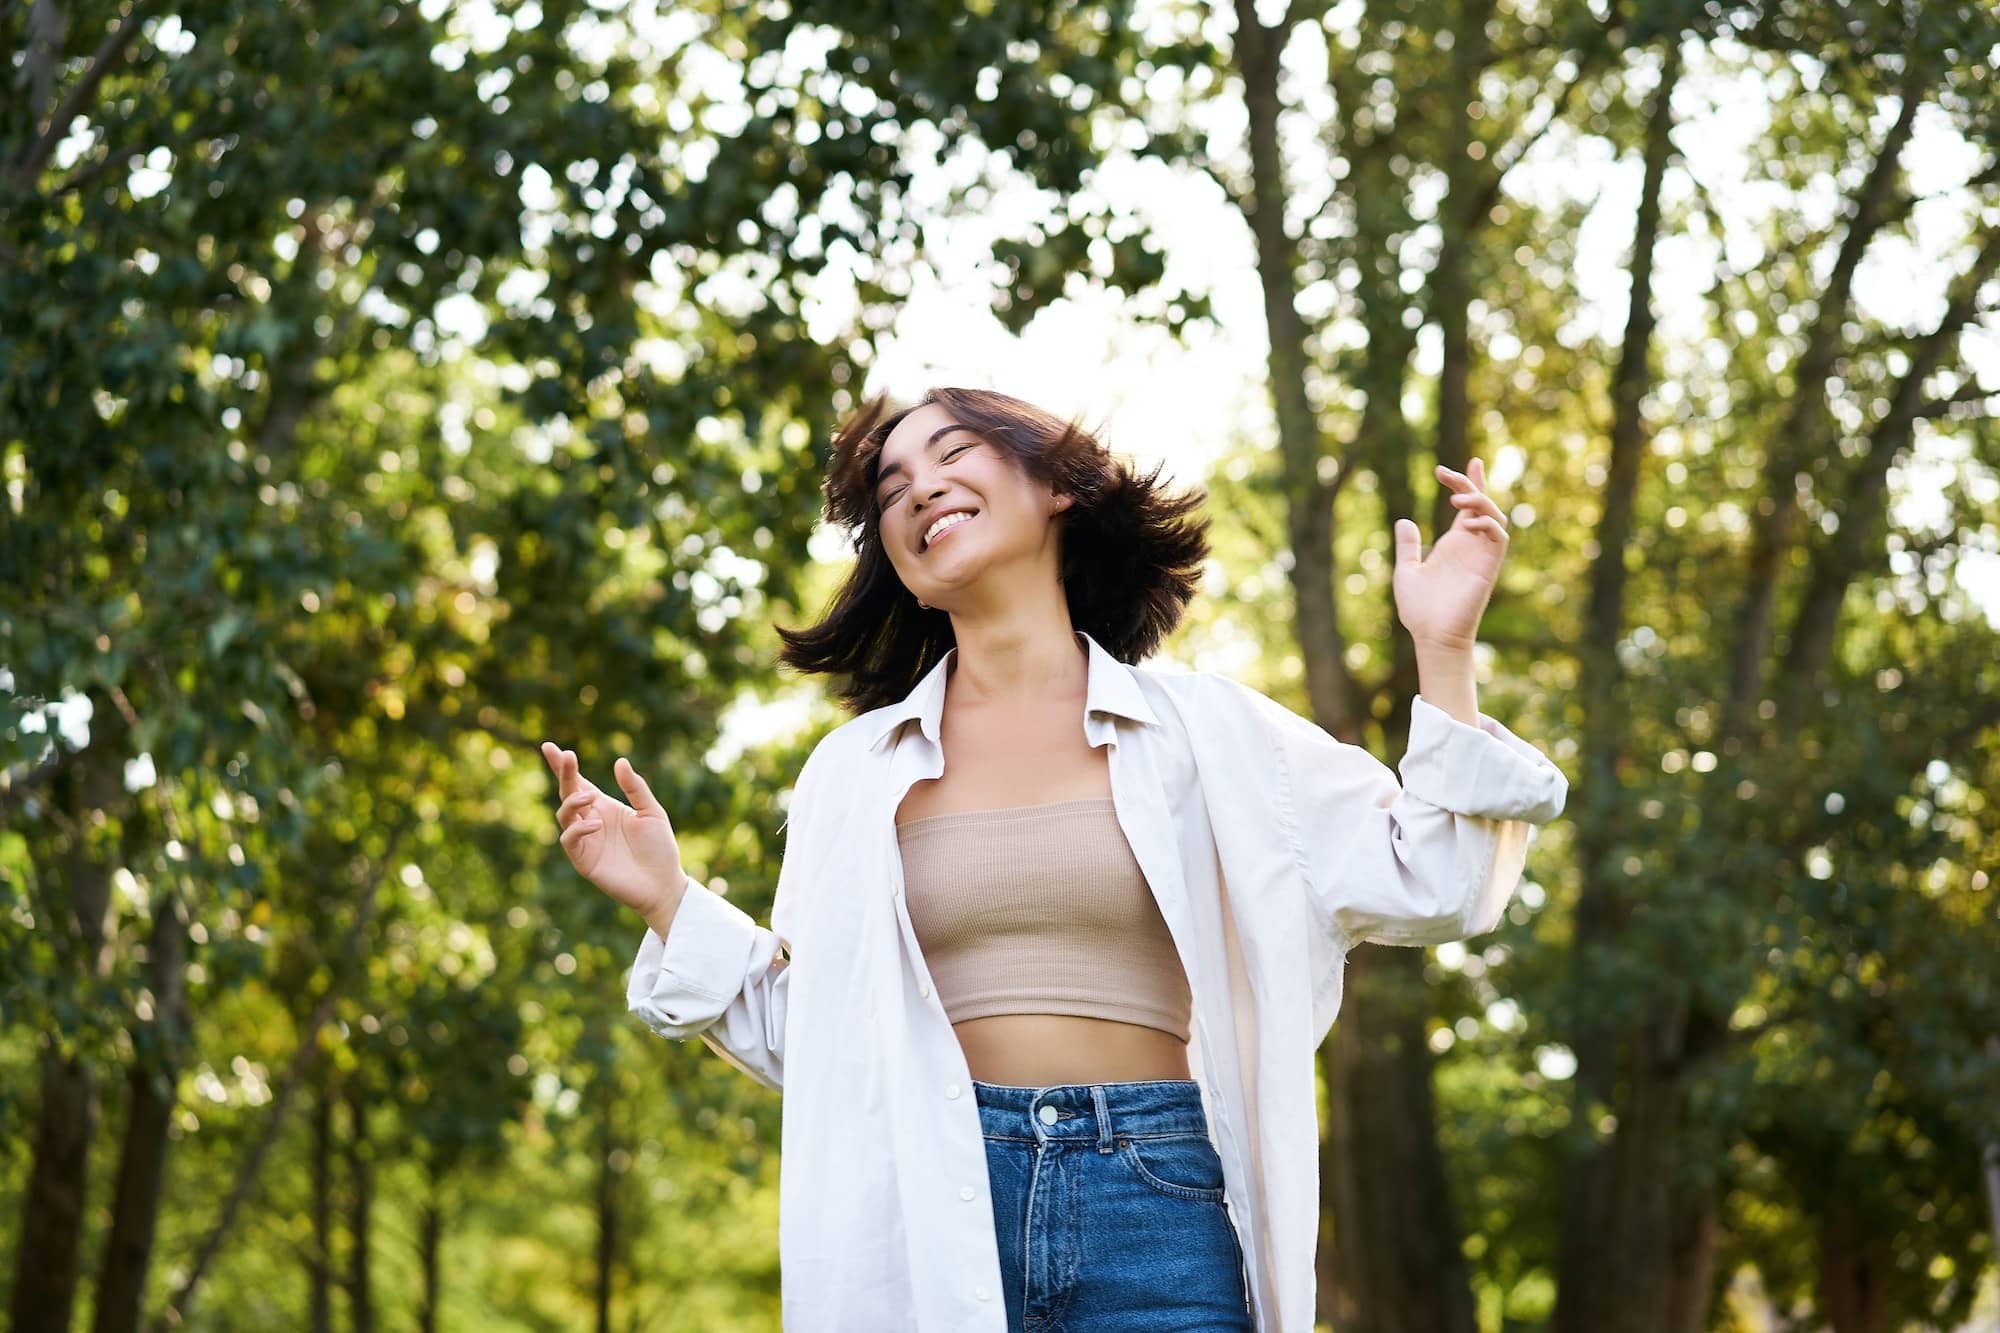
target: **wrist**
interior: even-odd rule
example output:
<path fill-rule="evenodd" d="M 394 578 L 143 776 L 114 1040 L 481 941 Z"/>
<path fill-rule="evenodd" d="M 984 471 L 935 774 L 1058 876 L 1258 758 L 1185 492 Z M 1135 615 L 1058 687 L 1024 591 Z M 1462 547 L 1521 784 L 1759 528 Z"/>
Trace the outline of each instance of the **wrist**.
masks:
<path fill-rule="evenodd" d="M 676 885 L 668 890 L 649 908 L 641 913 L 647 925 L 664 939 L 692 882 L 690 877 L 683 870 Z"/>
<path fill-rule="evenodd" d="M 1474 658 L 1470 651 L 1448 652 L 1434 648 L 1419 651 L 1417 666 L 1418 694 L 1457 720 L 1470 725 L 1478 725 L 1476 675 Z"/>
<path fill-rule="evenodd" d="M 1424 637 L 1412 636 L 1415 654 L 1418 659 L 1448 660 L 1461 657 L 1472 658 L 1476 639 L 1451 640 L 1435 637 Z"/>

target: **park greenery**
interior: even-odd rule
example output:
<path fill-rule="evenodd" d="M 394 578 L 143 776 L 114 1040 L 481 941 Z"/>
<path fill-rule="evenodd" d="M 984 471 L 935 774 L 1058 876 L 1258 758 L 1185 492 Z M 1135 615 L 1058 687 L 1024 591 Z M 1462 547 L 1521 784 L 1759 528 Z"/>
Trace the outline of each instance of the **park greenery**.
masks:
<path fill-rule="evenodd" d="M 835 425 L 877 388 L 874 353 L 943 233 L 1026 189 L 1045 211 L 990 254 L 991 314 L 1016 333 L 1079 292 L 1116 293 L 1131 323 L 1183 335 L 1217 324 L 1214 292 L 1185 289 L 1149 200 L 1104 182 L 1131 168 L 1205 182 L 1259 285 L 1265 421 L 1213 445 L 1211 574 L 1170 655 L 1212 661 L 1394 762 L 1417 679 L 1389 594 L 1391 520 L 1451 521 L 1433 465 L 1501 464 L 1511 555 L 1482 628 L 1480 707 L 1546 749 L 1572 781 L 1502 928 L 1434 951 L 1361 947 L 1323 1060 L 1320 1320 L 1344 1333 L 1665 1333 L 1954 1329 L 1994 1313 L 2000 1172 L 2000 599 L 1971 593 L 2000 563 L 2000 27 L 1988 0 L 1893 4 L 1660 0 L 1234 0 L 1234 4 L 464 3 L 13 2 L 0 4 L 0 1284 L 13 1329 L 774 1329 L 779 1103 L 696 1043 L 660 1042 L 625 1013 L 624 980 L 644 927 L 576 875 L 557 846 L 543 739 L 573 748 L 599 785 L 629 755 L 671 815 L 691 869 L 767 921 L 792 777 L 837 714 L 826 686 L 779 673 L 773 625 L 807 622 L 838 583 L 844 546 L 822 540 L 820 474 Z M 1696 171 L 1690 148 L 1754 114 L 1737 176 Z M 747 745 L 727 725 L 767 703 L 802 721 Z M 1621 294 L 1590 286 L 1607 197 Z"/>

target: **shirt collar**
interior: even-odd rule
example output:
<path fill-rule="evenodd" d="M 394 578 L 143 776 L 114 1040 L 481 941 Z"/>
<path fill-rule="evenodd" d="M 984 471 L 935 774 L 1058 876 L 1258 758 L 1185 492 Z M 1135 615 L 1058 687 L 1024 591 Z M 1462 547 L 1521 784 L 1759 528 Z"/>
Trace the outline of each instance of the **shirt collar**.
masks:
<path fill-rule="evenodd" d="M 1151 724 L 1159 721 L 1146 699 L 1133 669 L 1112 655 L 1084 630 L 1075 631 L 1087 644 L 1087 685 L 1084 718 L 1087 729 L 1094 715 L 1104 712 Z M 871 747 L 879 747 L 904 721 L 918 719 L 924 735 L 933 742 L 938 741 L 948 671 L 958 649 L 954 644 L 901 701 L 885 706 L 872 725 Z"/>

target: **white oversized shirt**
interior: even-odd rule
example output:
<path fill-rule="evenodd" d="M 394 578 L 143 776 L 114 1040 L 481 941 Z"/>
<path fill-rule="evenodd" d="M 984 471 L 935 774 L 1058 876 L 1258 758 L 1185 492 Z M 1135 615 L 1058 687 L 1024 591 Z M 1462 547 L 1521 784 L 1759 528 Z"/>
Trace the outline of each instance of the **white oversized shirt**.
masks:
<path fill-rule="evenodd" d="M 1114 812 L 1168 925 L 1193 993 L 1189 1062 L 1225 1172 L 1227 1205 L 1245 1252 L 1255 1326 L 1262 1333 L 1312 1333 L 1320 1204 L 1314 1058 L 1340 1008 L 1345 956 L 1356 941 L 1422 946 L 1479 934 L 1496 926 L 1520 879 L 1532 827 L 1561 813 L 1568 782 L 1540 751 L 1485 714 L 1469 726 L 1417 695 L 1399 782 L 1387 765 L 1257 691 L 1219 673 L 1126 665 L 1081 631 L 1089 662 L 1082 730 L 1091 746 L 1107 746 Z M 702 1041 L 760 1084 L 782 1090 L 779 1237 L 783 1326 L 798 1333 L 1007 1333 L 982 1129 L 967 1062 L 930 979 L 904 900 L 895 815 L 911 784 L 943 774 L 940 722 L 953 647 L 901 701 L 862 713 L 831 730 L 807 757 L 794 786 L 770 929 L 698 881 L 692 881 L 664 940 L 648 928 L 629 978 L 628 1007 L 657 1035 Z"/>

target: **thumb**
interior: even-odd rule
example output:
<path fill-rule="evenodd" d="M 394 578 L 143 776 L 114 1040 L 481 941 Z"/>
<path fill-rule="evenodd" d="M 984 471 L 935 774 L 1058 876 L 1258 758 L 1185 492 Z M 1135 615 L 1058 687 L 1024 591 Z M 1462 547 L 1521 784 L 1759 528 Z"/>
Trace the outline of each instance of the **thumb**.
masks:
<path fill-rule="evenodd" d="M 627 758 L 621 756 L 614 764 L 614 774 L 620 786 L 628 797 L 635 812 L 658 814 L 664 816 L 665 812 L 648 787 Z"/>
<path fill-rule="evenodd" d="M 1407 518 L 1399 518 L 1393 524 L 1395 564 L 1399 566 L 1406 562 L 1414 564 L 1420 562 L 1421 552 L 1420 530 L 1415 522 Z"/>

